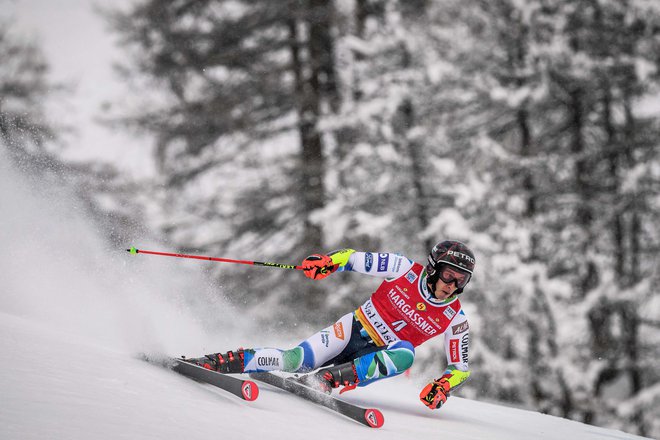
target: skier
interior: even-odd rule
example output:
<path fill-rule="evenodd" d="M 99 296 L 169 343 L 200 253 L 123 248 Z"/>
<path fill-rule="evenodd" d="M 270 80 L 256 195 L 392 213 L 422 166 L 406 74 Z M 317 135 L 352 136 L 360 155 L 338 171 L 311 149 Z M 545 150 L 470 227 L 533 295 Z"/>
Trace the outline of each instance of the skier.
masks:
<path fill-rule="evenodd" d="M 320 370 L 301 379 L 328 393 L 343 384 L 342 392 L 402 373 L 412 366 L 416 347 L 426 341 L 443 334 L 448 365 L 442 376 L 425 386 L 420 394 L 420 400 L 431 409 L 439 408 L 446 402 L 448 395 L 469 377 L 468 362 L 469 327 L 467 319 L 458 298 L 470 280 L 475 266 L 474 253 L 464 244 L 457 241 L 443 241 L 432 248 L 426 267 L 398 254 L 361 252 L 350 249 L 338 250 L 327 255 L 315 254 L 307 257 L 302 264 L 305 275 L 314 280 L 320 280 L 335 272 L 352 271 L 385 278 L 370 298 L 355 311 L 345 315 L 332 325 L 318 332 L 290 350 L 267 348 L 241 349 L 224 353 L 216 353 L 186 361 L 223 373 L 245 373 L 271 371 L 300 372 L 305 373 Z"/>

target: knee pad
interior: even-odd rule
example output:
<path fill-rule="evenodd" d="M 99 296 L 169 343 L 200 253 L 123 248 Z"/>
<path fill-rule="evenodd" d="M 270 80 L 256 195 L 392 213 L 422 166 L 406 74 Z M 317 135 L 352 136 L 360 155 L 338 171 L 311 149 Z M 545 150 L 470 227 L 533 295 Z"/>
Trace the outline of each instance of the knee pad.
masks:
<path fill-rule="evenodd" d="M 388 345 L 385 351 L 394 361 L 396 367 L 399 372 L 402 372 L 408 369 L 413 365 L 415 354 L 414 346 L 409 342 L 400 340 Z"/>
<path fill-rule="evenodd" d="M 402 373 L 412 366 L 414 359 L 414 346 L 405 340 L 392 343 L 382 350 L 362 356 L 355 360 L 356 368 L 361 387 L 376 380 L 388 377 L 392 377 Z"/>

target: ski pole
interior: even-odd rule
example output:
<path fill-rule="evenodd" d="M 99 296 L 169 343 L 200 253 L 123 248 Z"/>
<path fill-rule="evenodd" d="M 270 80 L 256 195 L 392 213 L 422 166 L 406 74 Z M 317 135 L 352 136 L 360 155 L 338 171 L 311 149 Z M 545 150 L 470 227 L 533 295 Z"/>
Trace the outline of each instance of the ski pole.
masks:
<path fill-rule="evenodd" d="M 185 258 L 202 260 L 220 262 L 243 264 L 258 266 L 277 267 L 275 268 L 302 270 L 302 266 L 283 264 L 277 263 L 242 260 L 195 255 L 192 255 L 176 253 L 171 253 L 151 251 L 138 249 L 133 246 L 125 251 L 127 251 L 132 254 L 144 254 L 166 256 L 180 258 Z"/>

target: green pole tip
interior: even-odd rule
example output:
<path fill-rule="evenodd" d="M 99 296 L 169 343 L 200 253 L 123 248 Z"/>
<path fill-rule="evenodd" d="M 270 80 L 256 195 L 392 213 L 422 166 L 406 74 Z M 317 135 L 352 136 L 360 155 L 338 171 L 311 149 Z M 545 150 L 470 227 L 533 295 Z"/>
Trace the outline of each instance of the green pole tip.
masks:
<path fill-rule="evenodd" d="M 138 253 L 138 249 L 134 248 L 136 247 L 132 247 L 129 249 L 127 249 L 128 252 L 132 254 L 136 254 Z"/>

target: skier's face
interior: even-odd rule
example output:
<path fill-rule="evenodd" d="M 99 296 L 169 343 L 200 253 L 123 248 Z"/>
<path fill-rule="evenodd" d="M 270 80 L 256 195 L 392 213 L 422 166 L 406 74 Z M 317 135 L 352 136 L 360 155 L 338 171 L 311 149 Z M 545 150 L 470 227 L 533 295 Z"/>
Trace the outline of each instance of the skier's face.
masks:
<path fill-rule="evenodd" d="M 438 279 L 436 283 L 435 290 L 434 294 L 436 298 L 441 300 L 445 300 L 452 296 L 456 292 L 457 288 L 454 282 L 449 283 L 445 283 L 442 279 Z"/>

